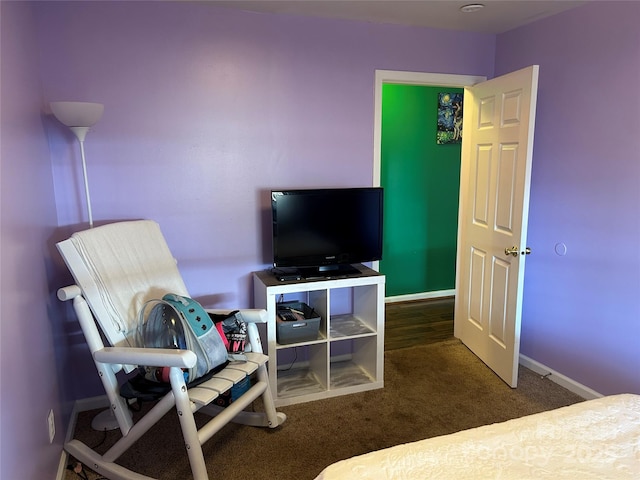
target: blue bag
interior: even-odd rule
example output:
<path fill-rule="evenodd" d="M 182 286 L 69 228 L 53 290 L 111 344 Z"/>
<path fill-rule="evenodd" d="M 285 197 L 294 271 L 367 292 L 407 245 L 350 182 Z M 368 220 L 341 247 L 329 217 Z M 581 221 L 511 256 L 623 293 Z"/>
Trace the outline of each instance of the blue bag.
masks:
<path fill-rule="evenodd" d="M 167 294 L 160 300 L 151 300 L 142 307 L 138 324 L 138 344 L 144 347 L 185 349 L 193 351 L 197 357 L 197 364 L 185 372 L 185 382 L 191 383 L 224 365 L 228 362 L 228 354 L 227 349 L 213 321 L 201 305 L 193 299 L 175 294 Z M 168 382 L 168 369 L 150 366 L 145 366 L 146 378 L 154 380 Z"/>

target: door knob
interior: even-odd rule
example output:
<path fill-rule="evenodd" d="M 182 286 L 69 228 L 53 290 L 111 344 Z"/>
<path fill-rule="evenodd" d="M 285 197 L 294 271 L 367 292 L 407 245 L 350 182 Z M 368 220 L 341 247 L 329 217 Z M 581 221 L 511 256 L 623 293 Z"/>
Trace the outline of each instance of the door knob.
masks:
<path fill-rule="evenodd" d="M 513 246 L 510 248 L 505 248 L 505 255 L 509 256 L 510 255 L 517 257 L 519 253 L 523 255 L 528 255 L 531 253 L 531 249 L 527 246 L 524 251 L 520 252 L 519 252 L 519 250 L 518 246 Z"/>
<path fill-rule="evenodd" d="M 505 254 L 506 256 L 513 255 L 511 256 L 517 257 L 519 252 L 519 250 L 518 246 L 514 246 L 510 248 L 505 248 Z"/>

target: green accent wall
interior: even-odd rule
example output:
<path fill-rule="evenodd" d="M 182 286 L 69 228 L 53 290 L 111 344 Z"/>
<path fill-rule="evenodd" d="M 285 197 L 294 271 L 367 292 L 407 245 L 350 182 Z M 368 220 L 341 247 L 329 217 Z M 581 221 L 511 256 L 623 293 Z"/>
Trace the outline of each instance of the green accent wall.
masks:
<path fill-rule="evenodd" d="M 384 84 L 382 93 L 381 185 L 385 188 L 383 258 L 380 262 L 380 271 L 386 275 L 386 297 L 455 289 L 455 276 L 461 144 L 436 145 L 438 92 L 465 92 L 461 88 Z"/>

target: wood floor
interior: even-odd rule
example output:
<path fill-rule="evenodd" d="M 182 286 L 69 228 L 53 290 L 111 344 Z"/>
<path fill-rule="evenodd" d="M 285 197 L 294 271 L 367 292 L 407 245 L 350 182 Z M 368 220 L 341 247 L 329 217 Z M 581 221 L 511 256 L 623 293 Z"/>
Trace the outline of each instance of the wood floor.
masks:
<path fill-rule="evenodd" d="M 385 350 L 392 350 L 417 345 L 422 345 L 448 339 L 453 337 L 454 302 L 455 297 L 438 298 L 385 304 Z"/>

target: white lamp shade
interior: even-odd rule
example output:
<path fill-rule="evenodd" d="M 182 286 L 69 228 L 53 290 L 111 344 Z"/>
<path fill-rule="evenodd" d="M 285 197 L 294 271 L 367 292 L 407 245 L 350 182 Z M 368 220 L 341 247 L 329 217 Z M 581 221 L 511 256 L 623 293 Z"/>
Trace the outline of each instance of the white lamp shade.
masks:
<path fill-rule="evenodd" d="M 50 102 L 52 112 L 60 122 L 69 127 L 91 127 L 100 120 L 104 110 L 104 104 L 85 102 Z"/>

